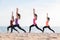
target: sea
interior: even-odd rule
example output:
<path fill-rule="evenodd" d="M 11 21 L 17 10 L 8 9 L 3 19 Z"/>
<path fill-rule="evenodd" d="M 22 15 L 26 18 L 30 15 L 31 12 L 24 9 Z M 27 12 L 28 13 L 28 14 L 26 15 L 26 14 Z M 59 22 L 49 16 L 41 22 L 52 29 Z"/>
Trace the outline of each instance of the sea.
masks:
<path fill-rule="evenodd" d="M 7 27 L 3 26 L 0 26 L 0 33 L 7 33 Z M 31 33 L 43 33 L 35 27 L 32 27 L 31 29 Z M 56 33 L 60 33 L 60 27 L 56 26 L 57 27 L 51 27 L 51 30 L 52 28 L 55 32 Z M 44 33 L 54 33 L 52 31 L 47 28 L 45 28 Z M 27 26 L 23 27 L 20 28 L 24 28 L 22 29 L 26 30 L 27 34 L 29 31 L 29 27 Z M 16 27 L 14 28 L 16 29 L 21 33 L 25 33 L 23 31 Z M 42 28 L 41 25 L 39 28 L 43 29 Z M 11 29 L 11 27 L 9 30 L 10 33 Z M 16 32 L 14 29 L 13 32 Z"/>

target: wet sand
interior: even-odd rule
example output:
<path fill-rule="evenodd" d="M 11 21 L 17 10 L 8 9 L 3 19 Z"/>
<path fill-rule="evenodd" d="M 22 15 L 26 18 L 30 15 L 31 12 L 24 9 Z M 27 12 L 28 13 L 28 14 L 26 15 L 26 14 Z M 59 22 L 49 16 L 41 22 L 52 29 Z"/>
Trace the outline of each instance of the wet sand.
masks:
<path fill-rule="evenodd" d="M 0 40 L 60 40 L 60 33 L 0 33 Z"/>

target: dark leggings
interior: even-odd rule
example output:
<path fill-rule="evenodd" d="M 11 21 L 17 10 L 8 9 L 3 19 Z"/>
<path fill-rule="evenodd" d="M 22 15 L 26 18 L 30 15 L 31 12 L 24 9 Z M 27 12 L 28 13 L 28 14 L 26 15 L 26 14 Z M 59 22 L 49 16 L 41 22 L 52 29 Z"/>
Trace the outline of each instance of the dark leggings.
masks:
<path fill-rule="evenodd" d="M 31 32 L 31 28 L 34 26 L 41 31 L 44 31 L 41 29 L 36 25 L 31 25 L 29 29 L 29 34 Z"/>
<path fill-rule="evenodd" d="M 18 25 L 14 25 L 14 28 L 17 27 L 26 33 L 26 31 L 19 26 L 19 23 Z"/>
<path fill-rule="evenodd" d="M 45 26 L 43 27 L 43 31 L 44 33 L 44 29 L 47 28 L 54 32 L 54 33 L 56 32 L 49 27 L 51 26 Z"/>
<path fill-rule="evenodd" d="M 8 32 L 10 27 L 11 29 L 11 34 L 13 31 L 13 29 L 18 32 L 19 31 L 12 26 L 8 26 L 7 29 Z"/>

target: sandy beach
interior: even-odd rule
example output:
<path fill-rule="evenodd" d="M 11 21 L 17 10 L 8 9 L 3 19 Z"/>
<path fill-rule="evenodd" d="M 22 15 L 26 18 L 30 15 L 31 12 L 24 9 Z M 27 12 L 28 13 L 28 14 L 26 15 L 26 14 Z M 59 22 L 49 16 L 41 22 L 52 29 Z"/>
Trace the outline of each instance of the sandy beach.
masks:
<path fill-rule="evenodd" d="M 48 33 L 0 33 L 0 40 L 60 40 L 60 33 L 50 33 L 52 34 Z"/>

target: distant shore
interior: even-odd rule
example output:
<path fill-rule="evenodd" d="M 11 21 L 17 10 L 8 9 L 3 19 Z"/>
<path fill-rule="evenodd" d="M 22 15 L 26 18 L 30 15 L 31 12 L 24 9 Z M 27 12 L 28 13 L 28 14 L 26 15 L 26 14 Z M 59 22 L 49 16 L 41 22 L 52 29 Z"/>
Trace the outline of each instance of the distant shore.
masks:
<path fill-rule="evenodd" d="M 51 34 L 47 33 L 0 33 L 0 40 L 60 40 L 60 33 L 49 33 Z"/>

